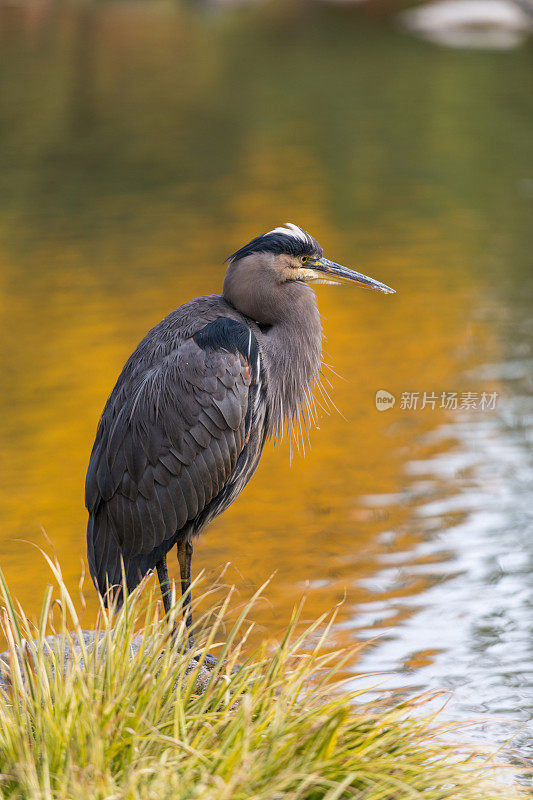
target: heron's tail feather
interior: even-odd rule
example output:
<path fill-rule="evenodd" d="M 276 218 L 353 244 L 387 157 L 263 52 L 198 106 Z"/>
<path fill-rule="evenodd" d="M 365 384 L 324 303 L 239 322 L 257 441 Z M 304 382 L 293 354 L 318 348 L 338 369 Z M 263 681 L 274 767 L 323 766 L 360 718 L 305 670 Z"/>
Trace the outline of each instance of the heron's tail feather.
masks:
<path fill-rule="evenodd" d="M 142 578 L 137 565 L 123 555 L 114 535 L 113 528 L 105 508 L 101 508 L 94 514 L 90 514 L 87 531 L 87 553 L 89 569 L 95 586 L 107 606 L 114 599 L 119 608 L 122 602 L 123 568 L 125 574 L 128 591 L 132 591 Z"/>

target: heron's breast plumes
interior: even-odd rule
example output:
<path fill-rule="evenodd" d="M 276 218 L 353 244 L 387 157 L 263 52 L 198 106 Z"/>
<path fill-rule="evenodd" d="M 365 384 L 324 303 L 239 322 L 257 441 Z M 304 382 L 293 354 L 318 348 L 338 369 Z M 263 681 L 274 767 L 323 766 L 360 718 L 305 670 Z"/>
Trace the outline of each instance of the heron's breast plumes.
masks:
<path fill-rule="evenodd" d="M 268 405 L 268 434 L 276 439 L 282 438 L 286 432 L 291 440 L 304 449 L 308 430 L 316 422 L 316 405 L 313 391 L 319 384 L 322 353 L 322 330 L 314 291 L 306 284 L 292 283 L 285 288 L 291 295 L 288 305 L 289 311 L 280 322 L 271 326 L 261 338 L 261 348 L 266 374 L 266 394 Z"/>

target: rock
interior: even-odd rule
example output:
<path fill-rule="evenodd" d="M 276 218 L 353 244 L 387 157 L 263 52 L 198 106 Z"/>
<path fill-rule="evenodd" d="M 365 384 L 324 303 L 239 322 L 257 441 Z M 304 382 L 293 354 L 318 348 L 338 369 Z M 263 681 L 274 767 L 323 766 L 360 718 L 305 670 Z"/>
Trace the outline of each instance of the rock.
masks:
<path fill-rule="evenodd" d="M 521 0 L 517 2 L 510 0 L 437 0 L 431 3 L 404 11 L 398 17 L 400 24 L 410 31 L 431 42 L 455 48 L 503 49 L 510 49 L 522 43 L 533 30 L 533 3 L 529 0 Z"/>
<path fill-rule="evenodd" d="M 76 633 L 71 633 L 72 644 L 64 634 L 51 635 L 44 638 L 44 647 L 54 654 L 62 654 L 64 659 L 63 667 L 65 671 L 74 655 L 81 656 L 82 650 Z M 9 651 L 0 654 L 0 688 L 4 688 L 8 685 L 10 669 L 9 664 Z M 82 635 L 85 648 L 89 653 L 97 642 L 101 641 L 105 635 L 103 631 L 96 632 L 83 629 Z M 200 668 L 197 680 L 197 690 L 202 692 L 210 676 L 209 670 L 204 665 Z M 140 634 L 131 639 L 130 652 L 132 658 L 137 654 L 142 646 L 143 638 Z M 38 640 L 24 641 L 24 648 L 34 654 L 38 645 Z M 187 668 L 187 674 L 191 672 L 196 668 L 193 661 Z M 83 658 L 79 662 L 83 667 Z"/>

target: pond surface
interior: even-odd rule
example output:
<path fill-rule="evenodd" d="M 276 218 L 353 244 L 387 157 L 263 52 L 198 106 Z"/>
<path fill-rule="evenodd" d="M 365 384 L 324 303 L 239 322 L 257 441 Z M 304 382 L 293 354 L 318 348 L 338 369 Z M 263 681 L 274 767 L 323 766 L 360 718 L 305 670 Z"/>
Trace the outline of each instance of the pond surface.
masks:
<path fill-rule="evenodd" d="M 318 287 L 333 399 L 340 413 L 323 414 L 308 453 L 289 460 L 288 446 L 267 447 L 260 469 L 239 501 L 211 526 L 195 548 L 194 568 L 213 580 L 230 560 L 225 580 L 236 583 L 243 601 L 274 571 L 266 601 L 255 608 L 255 642 L 282 635 L 295 602 L 307 591 L 306 618 L 311 620 L 343 600 L 333 638 L 341 644 L 372 639 L 352 671 L 387 671 L 385 686 L 410 690 L 452 689 L 448 712 L 461 717 L 484 714 L 488 739 L 501 743 L 514 733 L 513 752 L 530 758 L 533 695 L 532 324 L 533 95 L 531 91 L 531 50 L 491 53 L 442 50 L 340 11 L 207 14 L 150 5 L 33 3 L 0 7 L 0 159 L 0 284 L 2 315 L 0 469 L 1 567 L 24 608 L 36 614 L 50 576 L 32 542 L 47 547 L 43 529 L 54 545 L 71 589 L 76 589 L 85 555 L 84 475 L 99 413 L 125 360 L 143 334 L 172 308 L 197 295 L 220 291 L 226 256 L 257 234 L 290 219 L 313 232 L 329 256 L 392 285 L 398 294 L 388 297 L 349 287 Z M 374 398 L 380 389 L 395 395 L 395 407 L 379 411 Z M 91 587 L 86 585 L 88 621 L 97 607 Z"/>

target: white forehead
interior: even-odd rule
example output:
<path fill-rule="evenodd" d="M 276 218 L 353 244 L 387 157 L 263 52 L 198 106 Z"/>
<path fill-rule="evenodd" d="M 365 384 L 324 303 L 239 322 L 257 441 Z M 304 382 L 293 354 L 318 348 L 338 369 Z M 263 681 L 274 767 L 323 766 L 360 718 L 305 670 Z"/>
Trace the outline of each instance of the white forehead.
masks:
<path fill-rule="evenodd" d="M 295 238 L 307 243 L 308 237 L 305 231 L 296 225 L 292 223 L 286 223 L 285 226 L 280 226 L 268 232 L 266 235 L 273 234 L 281 234 Z"/>

